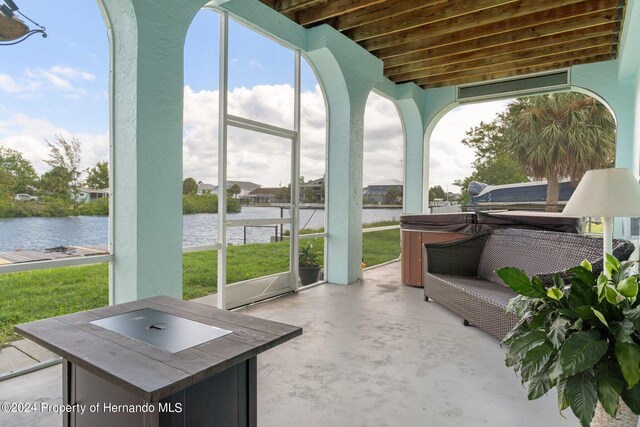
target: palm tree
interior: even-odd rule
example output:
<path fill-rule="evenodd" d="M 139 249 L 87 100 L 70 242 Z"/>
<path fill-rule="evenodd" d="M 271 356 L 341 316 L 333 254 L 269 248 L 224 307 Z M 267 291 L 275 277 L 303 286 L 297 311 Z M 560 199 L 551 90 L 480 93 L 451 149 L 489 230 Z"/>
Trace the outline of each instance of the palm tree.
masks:
<path fill-rule="evenodd" d="M 548 95 L 521 98 L 509 105 L 507 149 L 522 164 L 526 174 L 537 179 L 546 178 L 548 183 L 546 203 L 548 211 L 557 211 L 560 179 L 569 177 L 575 186 L 587 170 L 611 166 L 615 158 L 615 121 L 605 106 L 593 98 L 576 92 L 562 92 Z"/>

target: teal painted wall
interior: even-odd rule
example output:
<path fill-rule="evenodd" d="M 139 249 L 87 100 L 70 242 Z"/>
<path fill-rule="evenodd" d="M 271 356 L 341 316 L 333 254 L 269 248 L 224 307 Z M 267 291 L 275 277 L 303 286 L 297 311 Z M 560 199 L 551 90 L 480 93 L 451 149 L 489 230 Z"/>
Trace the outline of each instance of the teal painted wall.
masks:
<path fill-rule="evenodd" d="M 178 297 L 182 295 L 182 136 L 183 96 L 183 46 L 189 24 L 205 1 L 173 0 L 98 0 L 110 32 L 111 68 L 111 127 L 113 208 L 112 219 L 114 260 L 111 269 L 110 303 L 120 303 L 160 294 Z"/>

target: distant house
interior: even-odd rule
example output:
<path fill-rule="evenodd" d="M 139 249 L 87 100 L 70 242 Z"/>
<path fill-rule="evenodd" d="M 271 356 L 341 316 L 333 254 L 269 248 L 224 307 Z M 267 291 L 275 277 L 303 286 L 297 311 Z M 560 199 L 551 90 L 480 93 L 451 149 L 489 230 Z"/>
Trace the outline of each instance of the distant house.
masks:
<path fill-rule="evenodd" d="M 398 190 L 400 194 L 402 194 L 403 188 L 403 182 L 398 180 L 393 179 L 389 179 L 384 181 L 368 185 L 363 191 L 363 196 L 371 203 L 385 203 L 385 198 L 388 192 L 391 188 Z"/>
<path fill-rule="evenodd" d="M 231 188 L 234 185 L 238 185 L 241 191 L 236 197 L 239 198 L 248 197 L 252 191 L 261 188 L 261 185 L 251 182 L 245 181 L 241 181 L 227 180 L 227 189 Z"/>
<path fill-rule="evenodd" d="M 96 190 L 84 187 L 79 189 L 77 195 L 71 195 L 72 200 L 78 203 L 86 203 L 97 200 L 104 197 L 109 197 L 109 188 L 101 189 Z"/>
<path fill-rule="evenodd" d="M 322 177 L 317 179 L 308 181 L 300 184 L 300 201 L 306 203 L 324 203 L 325 182 L 324 182 L 326 178 Z"/>
<path fill-rule="evenodd" d="M 252 182 L 244 181 L 240 181 L 228 180 L 226 187 L 228 191 L 233 185 L 237 185 L 241 190 L 239 194 L 233 197 L 240 198 L 248 198 L 250 193 L 254 190 L 262 187 L 261 186 Z M 218 185 L 209 184 L 200 182 L 198 185 L 198 189 L 197 194 L 201 195 L 204 194 L 218 194 Z"/>
<path fill-rule="evenodd" d="M 197 195 L 211 194 L 215 194 L 217 189 L 216 185 L 199 182 L 198 185 Z"/>
<path fill-rule="evenodd" d="M 249 195 L 251 199 L 251 204 L 268 204 L 276 202 L 276 194 L 282 189 L 277 187 L 262 187 L 253 190 Z"/>

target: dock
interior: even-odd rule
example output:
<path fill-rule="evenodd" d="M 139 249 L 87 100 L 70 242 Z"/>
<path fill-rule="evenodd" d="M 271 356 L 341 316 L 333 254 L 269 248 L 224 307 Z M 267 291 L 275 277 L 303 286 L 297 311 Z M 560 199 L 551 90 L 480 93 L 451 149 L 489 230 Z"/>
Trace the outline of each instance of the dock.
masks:
<path fill-rule="evenodd" d="M 107 245 L 96 245 L 94 246 L 62 246 L 38 250 L 23 250 L 0 252 L 0 266 L 29 262 L 52 260 L 75 257 L 82 257 L 108 254 L 108 249 Z"/>

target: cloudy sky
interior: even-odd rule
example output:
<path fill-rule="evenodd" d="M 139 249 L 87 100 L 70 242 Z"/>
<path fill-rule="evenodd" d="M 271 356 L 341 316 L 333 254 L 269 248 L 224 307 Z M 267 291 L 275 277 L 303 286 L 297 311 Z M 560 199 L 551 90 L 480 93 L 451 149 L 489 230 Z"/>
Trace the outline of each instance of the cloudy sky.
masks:
<path fill-rule="evenodd" d="M 47 169 L 48 148 L 45 141 L 59 135 L 78 138 L 82 144 L 82 163 L 85 168 L 108 158 L 108 42 L 102 19 L 94 2 L 60 0 L 54 3 L 31 0 L 22 0 L 18 6 L 29 17 L 47 27 L 48 38 L 33 37 L 21 44 L 3 48 L 0 69 L 0 145 L 21 151 L 41 174 Z M 230 29 L 230 73 L 229 113 L 287 128 L 293 128 L 293 52 L 238 24 L 231 24 Z M 203 11 L 194 20 L 185 45 L 184 176 L 211 183 L 217 183 L 218 20 L 215 12 Z M 489 121 L 506 106 L 505 101 L 458 108 L 447 114 L 439 123 L 432 136 L 430 175 L 430 184 L 457 191 L 452 182 L 469 174 L 474 154 L 460 143 L 467 130 L 481 121 Z M 290 141 L 232 128 L 229 132 L 229 179 L 253 181 L 269 188 L 290 183 Z M 364 170 L 364 185 L 387 179 L 402 179 L 402 129 L 394 105 L 383 97 L 373 94 L 369 98 L 365 115 Z M 302 77 L 301 174 L 308 180 L 322 176 L 325 166 L 325 105 L 319 86 L 309 66 L 303 63 Z"/>

